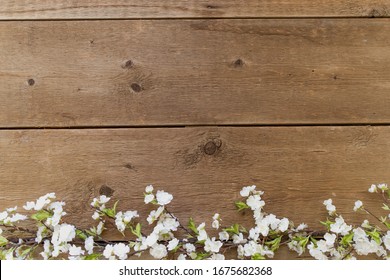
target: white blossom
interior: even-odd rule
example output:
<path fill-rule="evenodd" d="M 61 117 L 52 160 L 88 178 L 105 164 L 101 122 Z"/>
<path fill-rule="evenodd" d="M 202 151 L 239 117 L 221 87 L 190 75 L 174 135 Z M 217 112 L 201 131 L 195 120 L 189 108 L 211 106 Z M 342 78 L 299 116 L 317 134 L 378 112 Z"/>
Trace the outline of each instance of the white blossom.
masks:
<path fill-rule="evenodd" d="M 73 240 L 75 238 L 76 234 L 75 227 L 72 225 L 66 224 L 62 224 L 54 227 L 54 231 L 52 236 L 51 243 L 54 245 L 59 245 L 64 242 L 69 242 Z"/>
<path fill-rule="evenodd" d="M 214 254 L 214 253 L 207 259 L 210 260 L 225 260 L 225 256 L 221 254 Z"/>
<path fill-rule="evenodd" d="M 149 215 L 147 219 L 148 223 L 151 224 L 155 221 L 157 220 L 164 210 L 164 206 L 160 206 L 157 210 L 152 210 Z"/>
<path fill-rule="evenodd" d="M 219 219 L 220 221 L 220 214 L 216 213 L 217 214 L 214 214 L 213 218 L 212 227 L 216 229 L 219 229 L 220 224 Z"/>
<path fill-rule="evenodd" d="M 97 220 L 101 217 L 100 216 L 98 212 L 96 210 L 92 216 L 92 219 Z"/>
<path fill-rule="evenodd" d="M 177 238 L 173 238 L 175 239 L 170 240 L 168 244 L 167 249 L 170 251 L 174 250 L 178 245 L 179 244 L 179 240 Z"/>
<path fill-rule="evenodd" d="M 372 184 L 368 190 L 371 194 L 372 193 L 377 192 L 377 186 L 374 184 Z"/>
<path fill-rule="evenodd" d="M 184 254 L 180 254 L 177 259 L 178 260 L 186 260 L 186 256 Z"/>
<path fill-rule="evenodd" d="M 150 250 L 150 254 L 156 259 L 161 259 L 167 256 L 168 252 L 167 253 L 167 248 L 162 244 L 155 244 Z"/>
<path fill-rule="evenodd" d="M 260 232 L 258 227 L 254 227 L 256 228 L 251 228 L 249 231 L 249 239 L 256 240 L 259 238 Z"/>
<path fill-rule="evenodd" d="M 84 245 L 85 249 L 87 250 L 88 254 L 92 254 L 93 253 L 94 245 L 94 241 L 93 236 L 88 236 L 90 237 L 86 238 Z"/>
<path fill-rule="evenodd" d="M 343 235 L 343 236 L 349 233 L 349 232 L 352 228 L 352 226 L 346 224 L 343 219 L 342 216 L 340 216 L 335 219 L 335 223 L 330 225 L 330 230 L 334 233 Z"/>
<path fill-rule="evenodd" d="M 250 195 L 246 201 L 246 204 L 252 209 L 250 210 L 254 210 L 261 209 L 265 204 L 266 203 L 262 200 L 261 199 L 260 195 Z"/>
<path fill-rule="evenodd" d="M 107 244 L 103 252 L 103 256 L 107 259 L 114 260 L 116 259 L 114 255 L 113 256 L 114 249 L 113 245 Z"/>
<path fill-rule="evenodd" d="M 248 240 L 244 239 L 244 238 L 242 233 L 237 234 L 239 235 L 235 234 L 233 236 L 233 243 L 236 244 L 244 243 Z"/>
<path fill-rule="evenodd" d="M 331 234 L 327 233 L 324 235 L 325 243 L 326 245 L 330 247 L 333 247 L 334 245 L 334 243 L 336 239 L 336 235 L 335 234 Z"/>
<path fill-rule="evenodd" d="M 229 233 L 225 231 L 221 231 L 220 233 L 219 231 L 219 238 L 221 241 L 225 241 L 229 240 Z"/>
<path fill-rule="evenodd" d="M 70 248 L 69 246 L 69 259 L 71 259 L 75 260 L 80 259 L 79 255 L 84 255 L 85 251 L 80 247 L 78 247 L 74 245 L 73 244 Z"/>
<path fill-rule="evenodd" d="M 189 254 L 196 251 L 196 247 L 191 243 L 187 243 L 183 245 L 183 247 L 186 251 L 188 254 Z"/>
<path fill-rule="evenodd" d="M 154 200 L 155 198 L 153 194 L 147 194 L 146 196 L 145 194 L 144 203 L 147 204 L 148 204 Z"/>
<path fill-rule="evenodd" d="M 207 237 L 207 232 L 205 230 L 205 223 L 201 223 L 197 228 L 198 232 L 198 236 L 197 237 L 198 241 L 202 241 L 206 240 L 208 236 Z"/>
<path fill-rule="evenodd" d="M 96 232 L 97 235 L 101 235 L 104 229 L 104 222 L 102 221 L 100 221 L 97 227 Z"/>
<path fill-rule="evenodd" d="M 298 226 L 296 229 L 296 231 L 301 231 L 307 228 L 309 226 L 307 225 L 308 224 L 302 223 L 299 225 Z"/>
<path fill-rule="evenodd" d="M 8 212 L 6 211 L 2 211 L 4 212 L 0 212 L 0 221 L 4 221 L 8 216 Z"/>
<path fill-rule="evenodd" d="M 323 203 L 326 207 L 326 209 L 331 216 L 335 214 L 336 212 L 336 207 L 331 203 L 333 203 L 332 199 L 327 199 L 329 200 L 325 200 Z"/>
<path fill-rule="evenodd" d="M 243 197 L 248 197 L 252 191 L 254 191 L 256 188 L 256 186 L 254 185 L 251 186 L 243 187 L 241 191 L 240 190 L 240 195 Z"/>
<path fill-rule="evenodd" d="M 383 243 L 386 248 L 386 249 L 390 251 L 390 231 L 387 231 L 386 235 L 384 235 L 382 239 Z"/>
<path fill-rule="evenodd" d="M 388 188 L 387 184 L 385 184 L 381 183 L 383 184 L 378 184 L 377 188 L 381 190 L 382 190 L 382 192 L 389 190 L 388 189 Z"/>
<path fill-rule="evenodd" d="M 173 197 L 170 193 L 164 191 L 158 190 L 156 194 L 157 203 L 162 206 L 169 204 L 172 201 Z"/>
<path fill-rule="evenodd" d="M 148 185 L 147 187 L 146 185 L 145 192 L 148 193 L 152 193 L 154 189 L 152 185 Z"/>
<path fill-rule="evenodd" d="M 278 230 L 282 232 L 283 232 L 287 231 L 289 224 L 289 220 L 286 218 L 282 218 L 284 219 L 281 219 L 279 224 L 278 226 Z"/>
<path fill-rule="evenodd" d="M 130 251 L 130 250 L 129 246 L 124 244 L 125 243 L 118 243 L 113 246 L 113 252 L 120 260 L 124 260 L 127 259 L 127 255 Z"/>
<path fill-rule="evenodd" d="M 216 241 L 214 236 L 212 239 L 208 238 L 206 239 L 204 248 L 206 252 L 209 252 L 218 253 L 223 244 L 221 241 Z"/>
<path fill-rule="evenodd" d="M 363 206 L 363 205 L 362 201 L 358 200 L 357 200 L 354 205 L 354 206 L 353 210 L 356 211 L 362 208 Z"/>
<path fill-rule="evenodd" d="M 12 223 L 20 221 L 28 219 L 27 218 L 27 216 L 19 214 L 20 213 L 15 213 L 17 214 L 13 214 L 10 218 L 10 222 Z"/>

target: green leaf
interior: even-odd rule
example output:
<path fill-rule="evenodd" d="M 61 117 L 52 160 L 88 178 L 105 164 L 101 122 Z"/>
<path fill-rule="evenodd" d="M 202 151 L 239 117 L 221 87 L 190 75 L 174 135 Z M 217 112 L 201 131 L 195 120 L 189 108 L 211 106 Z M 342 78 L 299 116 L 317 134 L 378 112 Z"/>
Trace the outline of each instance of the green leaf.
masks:
<path fill-rule="evenodd" d="M 385 226 L 389 229 L 390 229 L 390 223 L 386 222 L 384 222 Z"/>
<path fill-rule="evenodd" d="M 307 245 L 309 240 L 309 237 L 305 237 L 303 238 L 299 241 L 299 245 L 302 247 L 306 248 Z"/>
<path fill-rule="evenodd" d="M 249 208 L 249 206 L 244 202 L 240 201 L 236 201 L 235 204 L 238 211 L 239 211 Z"/>
<path fill-rule="evenodd" d="M 333 222 L 332 222 L 327 219 L 327 221 L 323 222 L 324 221 L 320 221 L 321 224 L 325 226 L 326 226 L 327 230 L 330 230 L 330 226 L 335 223 Z"/>
<path fill-rule="evenodd" d="M 387 204 L 383 203 L 382 209 L 387 210 L 385 211 L 390 211 L 390 208 Z"/>
<path fill-rule="evenodd" d="M 204 253 L 200 252 L 202 253 L 197 253 L 197 255 L 195 259 L 196 260 L 202 260 L 210 256 L 210 253 Z"/>
<path fill-rule="evenodd" d="M 353 239 L 354 233 L 352 232 L 348 234 L 343 237 L 340 242 L 344 247 L 348 247 L 352 245 L 351 244 Z"/>
<path fill-rule="evenodd" d="M 375 230 L 370 232 L 371 231 L 366 231 L 366 232 L 376 243 L 380 244 L 381 242 L 380 234 L 376 231 L 376 228 Z"/>
<path fill-rule="evenodd" d="M 255 254 L 251 256 L 251 260 L 265 260 L 265 257 L 258 253 Z"/>
<path fill-rule="evenodd" d="M 52 216 L 52 214 L 45 210 L 41 210 L 36 213 L 31 215 L 31 217 L 33 220 L 40 221 L 46 220 L 48 218 Z"/>
<path fill-rule="evenodd" d="M 196 226 L 192 218 L 190 218 L 188 224 L 188 228 L 193 231 L 196 235 L 198 235 L 198 231 Z"/>
<path fill-rule="evenodd" d="M 235 234 L 239 235 L 240 231 L 240 226 L 239 224 L 235 224 L 229 227 L 230 228 L 225 228 L 224 231 L 226 231 L 226 232 Z"/>
<path fill-rule="evenodd" d="M 78 229 L 76 229 L 76 236 L 83 240 L 86 240 L 87 239 L 87 235 L 82 231 Z"/>
<path fill-rule="evenodd" d="M 8 240 L 4 237 L 0 235 L 0 247 L 4 246 L 8 244 Z"/>
<path fill-rule="evenodd" d="M 86 229 L 85 231 L 88 235 L 93 236 L 97 236 L 96 230 L 97 231 L 96 227 L 92 227 L 90 230 Z"/>
<path fill-rule="evenodd" d="M 310 240 L 316 247 L 317 245 L 317 240 L 314 238 L 310 236 Z"/>
<path fill-rule="evenodd" d="M 270 245 L 271 245 L 271 249 L 272 251 L 276 251 L 279 248 L 282 237 L 283 236 L 280 236 L 270 241 L 265 242 L 265 244 Z"/>
<path fill-rule="evenodd" d="M 119 201 L 119 200 L 115 202 L 113 208 L 112 208 L 114 213 L 114 217 L 116 215 L 116 211 L 117 205 Z"/>
<path fill-rule="evenodd" d="M 99 254 L 91 254 L 86 256 L 85 255 L 84 260 L 99 260 L 99 258 L 103 255 Z"/>
<path fill-rule="evenodd" d="M 103 213 L 109 217 L 114 218 L 115 218 L 116 213 L 115 209 L 110 208 L 106 208 L 102 210 Z"/>
<path fill-rule="evenodd" d="M 29 254 L 30 254 L 32 250 L 36 248 L 36 246 L 34 247 L 29 247 L 20 253 L 20 255 L 23 259 L 24 258 Z"/>

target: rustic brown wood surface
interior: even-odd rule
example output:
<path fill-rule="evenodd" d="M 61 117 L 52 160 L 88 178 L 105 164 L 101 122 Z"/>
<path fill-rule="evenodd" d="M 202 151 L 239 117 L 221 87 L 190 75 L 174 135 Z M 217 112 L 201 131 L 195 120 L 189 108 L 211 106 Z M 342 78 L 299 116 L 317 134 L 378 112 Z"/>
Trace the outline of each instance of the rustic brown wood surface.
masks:
<path fill-rule="evenodd" d="M 333 124 L 390 123 L 389 99 L 390 57 L 390 19 L 351 20 L 305 19 L 229 20 L 85 21 L 0 22 L 0 127 L 138 126 L 240 124 Z"/>
<path fill-rule="evenodd" d="M 0 7 L 0 19 L 10 19 L 14 20 L 23 19 L 97 19 L 128 18 L 192 18 L 249 17 L 387 17 L 390 13 L 390 0 L 385 0 L 304 0 L 290 0 L 286 1 L 278 0 L 239 0 L 163 0 L 108 0 L 104 1 L 94 0 L 74 0 L 70 1 L 56 0 L 2 0 Z"/>
<path fill-rule="evenodd" d="M 94 224 L 90 217 L 91 211 L 89 204 L 92 198 L 100 194 L 113 195 L 113 200 L 120 199 L 119 209 L 140 209 L 143 219 L 152 208 L 143 204 L 143 191 L 147 183 L 173 193 L 174 199 L 169 209 L 186 222 L 191 215 L 198 222 L 205 220 L 210 225 L 212 216 L 216 211 L 222 215 L 224 225 L 239 221 L 247 225 L 251 220 L 251 214 L 243 215 L 236 213 L 233 202 L 240 198 L 239 191 L 243 186 L 255 184 L 265 192 L 266 210 L 291 219 L 297 223 L 307 222 L 312 229 L 322 229 L 318 219 L 325 219 L 326 213 L 322 201 L 331 197 L 343 216 L 350 222 L 356 223 L 370 217 L 352 212 L 354 200 L 360 199 L 364 201 L 367 208 L 376 214 L 380 213 L 380 198 L 366 192 L 371 183 L 390 181 L 389 167 L 390 163 L 390 127 L 340 127 L 330 126 L 326 127 L 233 127 L 94 129 L 44 130 L 1 130 L 0 135 L 0 192 L 1 208 L 22 204 L 49 192 L 56 192 L 59 198 L 67 202 L 68 221 L 82 227 Z"/>

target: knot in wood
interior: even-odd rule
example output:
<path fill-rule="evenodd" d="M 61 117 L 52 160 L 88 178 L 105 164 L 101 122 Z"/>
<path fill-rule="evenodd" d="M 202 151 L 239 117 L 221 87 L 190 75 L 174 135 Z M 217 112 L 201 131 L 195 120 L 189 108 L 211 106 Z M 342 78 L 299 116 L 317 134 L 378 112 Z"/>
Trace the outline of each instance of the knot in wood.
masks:
<path fill-rule="evenodd" d="M 131 86 L 132 90 L 137 93 L 141 91 L 142 89 L 142 87 L 137 83 L 132 83 Z"/>
<path fill-rule="evenodd" d="M 216 152 L 218 148 L 215 142 L 214 141 L 211 141 L 207 142 L 204 146 L 204 150 L 205 154 L 210 155 L 216 154 L 214 153 Z"/>
<path fill-rule="evenodd" d="M 99 190 L 99 194 L 102 195 L 104 195 L 108 197 L 112 196 L 114 192 L 114 190 L 106 185 L 102 185 Z"/>
<path fill-rule="evenodd" d="M 234 67 L 242 67 L 244 65 L 244 61 L 243 60 L 239 58 L 240 59 L 238 59 L 235 61 L 234 61 L 233 65 L 234 63 Z"/>

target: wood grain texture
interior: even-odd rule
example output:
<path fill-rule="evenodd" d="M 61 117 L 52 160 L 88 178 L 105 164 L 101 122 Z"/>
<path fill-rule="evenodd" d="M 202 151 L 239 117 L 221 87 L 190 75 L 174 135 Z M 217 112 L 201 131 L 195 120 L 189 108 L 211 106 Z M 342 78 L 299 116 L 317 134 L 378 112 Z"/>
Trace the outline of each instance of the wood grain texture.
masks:
<path fill-rule="evenodd" d="M 95 223 L 88 217 L 92 213 L 88 203 L 99 194 L 113 195 L 113 200 L 120 199 L 119 210 L 139 210 L 144 220 L 152 208 L 143 204 L 143 190 L 147 184 L 153 184 L 156 188 L 165 190 L 175 195 L 169 209 L 186 223 L 191 215 L 197 222 L 206 221 L 210 227 L 212 214 L 221 213 L 224 226 L 238 221 L 250 226 L 251 214 L 237 214 L 233 202 L 240 199 L 239 191 L 243 186 L 255 184 L 265 192 L 266 211 L 290 218 L 297 223 L 306 222 L 313 229 L 322 229 L 318 220 L 327 217 L 322 201 L 330 197 L 348 222 L 356 223 L 370 217 L 352 212 L 354 201 L 360 198 L 373 213 L 380 214 L 381 198 L 366 192 L 371 183 L 390 182 L 390 127 L 241 127 L 204 127 L 200 128 L 163 128 L 44 130 L 0 130 L 0 208 L 20 205 L 49 192 L 56 192 L 59 198 L 67 202 L 68 221 L 84 228 Z"/>
<path fill-rule="evenodd" d="M 0 127 L 126 126 L 216 124 L 299 124 L 390 123 L 390 50 L 390 19 L 354 20 L 270 20 L 232 20 L 86 21 L 0 22 Z"/>
<path fill-rule="evenodd" d="M 103 2 L 98 0 L 73 0 L 69 1 L 57 0 L 0 0 L 0 20 L 34 19 L 87 19 L 138 18 L 197 18 L 246 17 L 250 18 L 257 17 L 387 17 L 390 13 L 390 0 L 384 0 L 310 0 L 291 0 L 287 1 L 277 0 L 239 0 L 166 0 L 162 1 L 156 0 L 107 0 Z"/>

